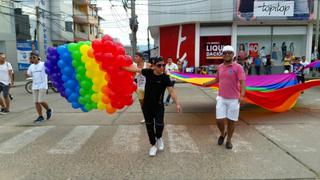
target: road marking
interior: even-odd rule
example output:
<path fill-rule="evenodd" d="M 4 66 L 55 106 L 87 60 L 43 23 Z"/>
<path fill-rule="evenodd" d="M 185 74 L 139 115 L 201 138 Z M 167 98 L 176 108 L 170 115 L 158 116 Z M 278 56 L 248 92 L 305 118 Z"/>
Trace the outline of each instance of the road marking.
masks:
<path fill-rule="evenodd" d="M 141 129 L 144 126 L 130 125 L 119 125 L 116 132 L 112 139 L 112 145 L 108 151 L 108 152 L 113 153 L 122 153 L 127 152 L 134 153 L 138 152 L 140 148 L 139 143 L 140 137 L 142 132 Z"/>
<path fill-rule="evenodd" d="M 56 146 L 48 151 L 48 153 L 53 154 L 72 154 L 77 151 L 80 150 L 81 146 L 86 143 L 87 140 L 89 139 L 99 126 L 77 126 L 66 136 L 59 142 L 58 142 Z"/>
<path fill-rule="evenodd" d="M 0 154 L 12 154 L 16 152 L 30 143 L 36 140 L 37 138 L 45 133 L 54 127 L 55 126 L 45 126 L 43 127 L 36 127 L 26 130 L 22 133 L 21 133 L 10 139 L 1 144 L 0 145 Z"/>
<path fill-rule="evenodd" d="M 172 153 L 179 153 L 183 152 L 194 153 L 199 153 L 199 151 L 197 146 L 195 142 L 189 134 L 186 127 L 182 125 L 167 125 L 166 128 L 165 128 L 168 133 L 168 137 L 170 150 Z"/>

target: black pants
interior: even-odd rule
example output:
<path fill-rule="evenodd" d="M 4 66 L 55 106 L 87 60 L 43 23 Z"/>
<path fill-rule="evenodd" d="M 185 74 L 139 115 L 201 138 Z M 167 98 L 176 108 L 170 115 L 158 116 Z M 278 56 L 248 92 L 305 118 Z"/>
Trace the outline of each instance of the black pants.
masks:
<path fill-rule="evenodd" d="M 156 143 L 156 138 L 161 138 L 162 136 L 163 131 L 164 127 L 164 108 L 163 104 L 161 105 L 154 106 L 146 104 L 144 104 L 144 106 L 142 109 L 145 120 L 146 127 L 149 138 L 149 141 L 151 145 L 155 145 Z"/>
<path fill-rule="evenodd" d="M 166 99 L 166 103 L 169 103 L 170 101 L 171 96 L 169 92 Z M 171 81 L 172 83 L 172 87 L 174 87 L 175 83 L 175 81 Z"/>
<path fill-rule="evenodd" d="M 304 75 L 300 76 L 297 76 L 297 80 L 299 84 L 302 83 L 306 82 L 305 81 Z"/>
<path fill-rule="evenodd" d="M 260 66 L 255 66 L 255 69 L 256 75 L 260 75 Z"/>

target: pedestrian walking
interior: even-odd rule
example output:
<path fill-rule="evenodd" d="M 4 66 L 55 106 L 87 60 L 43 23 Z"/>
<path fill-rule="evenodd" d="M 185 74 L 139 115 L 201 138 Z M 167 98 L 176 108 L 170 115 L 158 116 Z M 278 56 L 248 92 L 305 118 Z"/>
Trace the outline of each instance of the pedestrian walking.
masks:
<path fill-rule="evenodd" d="M 45 100 L 46 93 L 48 88 L 48 78 L 46 73 L 45 70 L 44 62 L 40 61 L 38 51 L 35 51 L 30 54 L 30 60 L 31 64 L 25 74 L 28 77 L 32 77 L 32 88 L 33 100 L 35 104 L 35 107 L 38 114 L 38 118 L 33 122 L 38 123 L 39 123 L 45 120 L 44 119 L 42 112 L 42 107 L 46 109 L 46 119 L 48 120 L 51 118 L 52 114 L 52 110 L 53 109 L 49 108 L 48 104 Z"/>
<path fill-rule="evenodd" d="M 6 57 L 4 53 L 0 52 L 0 93 L 2 93 L 2 98 L 0 95 L 0 105 L 1 107 L 0 114 L 4 115 L 10 112 L 10 104 L 9 91 L 10 87 L 14 84 L 13 77 L 13 69 L 10 63 L 6 61 Z"/>
<path fill-rule="evenodd" d="M 172 87 L 172 83 L 168 75 L 164 74 L 165 65 L 164 61 L 162 57 L 158 57 L 153 59 L 153 69 L 144 69 L 138 68 L 134 66 L 126 67 L 122 67 L 122 69 L 132 72 L 141 73 L 146 79 L 144 99 L 143 105 L 142 109 L 145 120 L 146 127 L 151 147 L 149 150 L 149 156 L 155 156 L 158 150 L 163 151 L 164 149 L 164 145 L 162 137 L 164 126 L 164 112 L 165 110 L 163 100 L 165 90 L 167 89 L 176 105 L 177 111 L 181 113 L 181 107 L 174 90 Z"/>
<path fill-rule="evenodd" d="M 234 54 L 234 50 L 232 46 L 224 46 L 223 51 L 223 58 L 224 62 L 218 67 L 217 75 L 215 79 L 204 83 L 203 86 L 208 86 L 214 84 L 219 83 L 219 90 L 217 98 L 216 108 L 216 112 L 217 126 L 220 131 L 220 136 L 218 139 L 218 145 L 222 145 L 226 136 L 227 136 L 226 145 L 226 149 L 232 149 L 233 146 L 231 141 L 235 127 L 235 122 L 238 121 L 240 105 L 240 99 L 245 96 L 245 74 L 243 68 L 237 63 L 232 61 Z M 227 120 L 227 130 L 225 130 L 225 120 Z"/>
<path fill-rule="evenodd" d="M 139 101 L 141 109 L 143 106 L 145 90 L 146 78 L 141 73 L 137 73 L 135 77 L 135 78 L 137 85 L 137 89 L 136 91 Z M 137 52 L 135 56 L 135 62 L 137 67 L 141 69 L 151 68 L 150 67 L 150 63 L 145 62 L 143 56 L 143 54 L 139 52 Z M 143 119 L 139 122 L 142 123 L 146 122 L 145 121 L 145 119 Z"/>
<path fill-rule="evenodd" d="M 171 57 L 170 56 L 167 60 L 167 63 L 165 67 L 165 71 L 167 74 L 171 72 L 179 71 L 177 64 L 173 63 L 173 61 Z M 171 96 L 169 92 L 166 98 L 165 105 L 167 106 L 169 105 Z M 170 77 L 170 79 L 172 83 L 172 87 L 173 89 L 176 81 L 175 78 Z"/>

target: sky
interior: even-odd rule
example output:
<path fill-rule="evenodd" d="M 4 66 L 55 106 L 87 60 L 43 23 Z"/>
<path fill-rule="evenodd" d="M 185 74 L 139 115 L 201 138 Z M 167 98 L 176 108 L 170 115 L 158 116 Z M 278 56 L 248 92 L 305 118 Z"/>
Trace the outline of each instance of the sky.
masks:
<path fill-rule="evenodd" d="M 101 26 L 105 34 L 109 34 L 114 38 L 118 38 L 122 44 L 126 45 L 130 45 L 129 33 L 131 33 L 131 30 L 129 26 L 129 19 L 131 15 L 131 11 L 129 8 L 126 12 L 122 5 L 121 0 L 97 0 L 97 5 L 103 9 L 99 11 L 99 15 L 105 19 L 105 22 L 101 22 Z M 137 39 L 138 45 L 147 45 L 147 38 L 148 16 L 148 0 L 136 0 L 136 13 L 138 17 L 139 27 L 138 26 Z M 154 44 L 152 39 L 150 36 L 150 44 Z"/>

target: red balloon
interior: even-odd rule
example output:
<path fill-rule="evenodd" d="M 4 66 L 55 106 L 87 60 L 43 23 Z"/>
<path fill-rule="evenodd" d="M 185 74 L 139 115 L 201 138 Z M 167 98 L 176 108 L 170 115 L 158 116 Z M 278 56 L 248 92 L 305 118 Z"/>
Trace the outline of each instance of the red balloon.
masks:
<path fill-rule="evenodd" d="M 118 55 L 115 60 L 115 66 L 116 66 L 120 67 L 125 66 L 125 60 L 126 62 L 125 57 L 126 56 L 120 55 Z"/>
<path fill-rule="evenodd" d="M 125 66 L 129 66 L 133 64 L 132 57 L 128 55 L 125 55 Z"/>
<path fill-rule="evenodd" d="M 94 39 L 96 40 L 93 40 L 91 45 L 94 50 L 94 51 L 99 52 L 101 52 L 103 49 L 102 42 L 100 40 Z"/>
<path fill-rule="evenodd" d="M 103 57 L 103 53 L 101 52 L 94 52 L 94 56 L 97 62 L 100 63 L 102 61 Z"/>
<path fill-rule="evenodd" d="M 115 54 L 120 55 L 125 55 L 125 49 L 121 46 L 116 46 L 115 53 Z"/>
<path fill-rule="evenodd" d="M 106 34 L 106 36 L 105 34 L 102 38 L 102 42 L 109 41 L 113 41 L 113 38 L 110 36 Z"/>
<path fill-rule="evenodd" d="M 108 40 L 107 40 L 103 42 L 103 51 L 107 53 L 110 53 L 114 52 L 115 48 L 114 43 L 112 41 Z"/>

